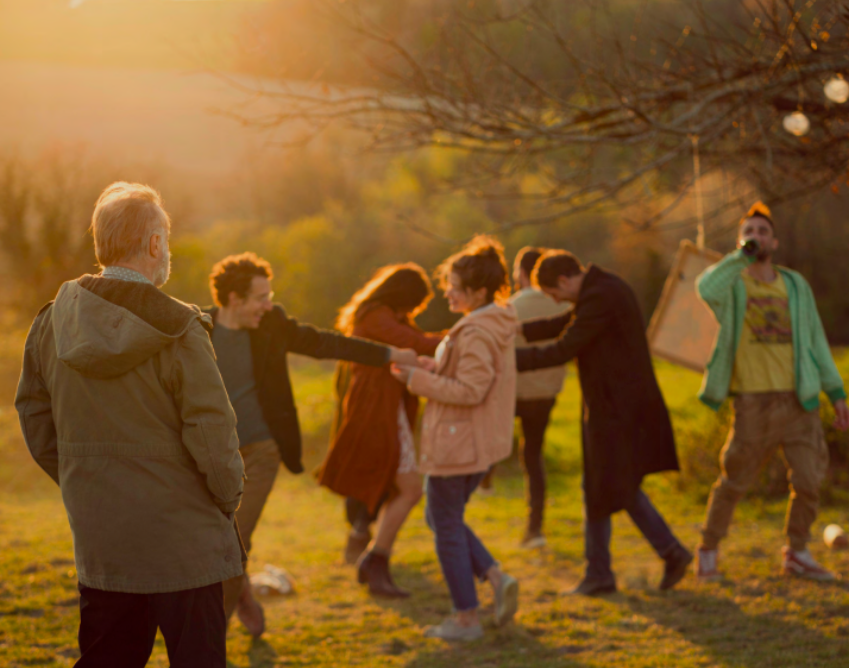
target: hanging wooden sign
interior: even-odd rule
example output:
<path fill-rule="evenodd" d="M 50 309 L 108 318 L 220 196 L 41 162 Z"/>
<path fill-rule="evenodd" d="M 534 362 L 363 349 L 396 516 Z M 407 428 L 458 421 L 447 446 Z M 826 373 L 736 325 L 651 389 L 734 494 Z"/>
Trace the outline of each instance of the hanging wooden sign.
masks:
<path fill-rule="evenodd" d="M 709 359 L 718 329 L 718 325 L 711 311 L 698 297 L 695 286 L 695 279 L 709 266 L 717 262 L 722 256 L 719 252 L 700 248 L 688 240 L 683 240 L 681 244 L 666 282 L 659 302 L 651 319 L 647 335 L 652 354 L 656 356 L 699 372 L 703 371 Z"/>

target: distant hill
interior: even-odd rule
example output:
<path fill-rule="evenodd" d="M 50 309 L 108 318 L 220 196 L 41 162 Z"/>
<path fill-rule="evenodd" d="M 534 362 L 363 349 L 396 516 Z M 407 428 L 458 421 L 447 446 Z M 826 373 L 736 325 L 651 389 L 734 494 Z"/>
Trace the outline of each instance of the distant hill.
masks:
<path fill-rule="evenodd" d="M 123 68 L 101 68 L 26 62 L 0 61 L 0 89 L 3 101 L 0 105 L 0 149 L 14 148 L 24 155 L 31 155 L 55 144 L 83 144 L 95 155 L 106 155 L 117 163 L 161 163 L 181 171 L 210 176 L 223 176 L 236 170 L 242 162 L 258 152 L 273 136 L 240 126 L 237 122 L 213 113 L 217 109 L 229 109 L 243 101 L 243 95 L 212 75 Z"/>

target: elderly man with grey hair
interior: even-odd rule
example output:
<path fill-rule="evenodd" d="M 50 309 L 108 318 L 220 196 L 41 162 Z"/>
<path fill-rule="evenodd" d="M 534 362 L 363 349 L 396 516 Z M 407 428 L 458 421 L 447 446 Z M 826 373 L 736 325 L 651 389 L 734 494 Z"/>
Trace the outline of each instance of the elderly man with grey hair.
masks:
<path fill-rule="evenodd" d="M 139 184 L 114 183 L 101 194 L 93 213 L 92 228 L 101 275 L 86 275 L 62 285 L 55 300 L 39 311 L 27 339 L 16 402 L 24 437 L 34 459 L 60 487 L 72 531 L 80 592 L 79 667 L 143 667 L 150 657 L 158 627 L 162 631 L 172 668 L 226 666 L 226 629 L 221 582 L 241 574 L 243 552 L 233 518 L 243 491 L 243 463 L 239 453 L 234 414 L 218 371 L 208 333 L 212 322 L 196 307 L 179 302 L 159 290 L 169 277 L 169 220 L 157 191 Z"/>

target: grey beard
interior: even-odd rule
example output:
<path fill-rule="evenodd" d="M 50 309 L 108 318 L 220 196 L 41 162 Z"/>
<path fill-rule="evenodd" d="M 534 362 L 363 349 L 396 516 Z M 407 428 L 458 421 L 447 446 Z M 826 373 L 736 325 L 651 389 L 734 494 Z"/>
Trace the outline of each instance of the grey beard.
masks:
<path fill-rule="evenodd" d="M 154 285 L 158 288 L 160 288 L 166 284 L 170 276 L 171 266 L 171 262 L 170 249 L 166 249 L 165 255 L 163 257 L 161 262 L 154 275 Z"/>

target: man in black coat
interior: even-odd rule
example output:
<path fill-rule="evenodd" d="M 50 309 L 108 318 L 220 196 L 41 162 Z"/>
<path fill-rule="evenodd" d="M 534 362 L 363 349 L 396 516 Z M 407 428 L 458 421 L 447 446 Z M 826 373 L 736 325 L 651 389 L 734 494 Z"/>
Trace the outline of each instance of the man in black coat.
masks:
<path fill-rule="evenodd" d="M 564 251 L 549 251 L 540 258 L 534 270 L 534 283 L 558 302 L 572 301 L 576 308 L 561 317 L 525 323 L 521 331 L 529 342 L 560 337 L 547 347 L 517 349 L 517 369 L 523 371 L 561 365 L 576 357 L 584 403 L 582 434 L 584 470 L 586 577 L 573 593 L 596 594 L 616 591 L 615 577 L 610 567 L 611 514 L 625 509 L 666 565 L 660 589 L 670 589 L 684 576 L 693 556 L 678 541 L 640 487 L 645 474 L 679 469 L 670 419 L 654 373 L 641 312 L 633 291 L 622 279 L 595 266 L 583 267 L 573 255 Z"/>
<path fill-rule="evenodd" d="M 273 485 L 281 461 L 293 473 L 301 473 L 304 469 L 301 459 L 301 434 L 289 375 L 287 356 L 290 352 L 322 359 L 338 359 L 380 367 L 391 362 L 416 364 L 416 353 L 411 350 L 402 350 L 303 324 L 286 314 L 282 306 L 272 301 L 270 264 L 252 253 L 226 257 L 216 264 L 210 277 L 210 284 L 216 307 L 205 310 L 213 317 L 214 327 L 211 336 L 219 369 L 237 418 L 237 429 L 246 477 L 241 505 L 236 514 L 246 551 L 250 551 L 252 535 Z M 225 612 L 228 618 L 236 609 L 240 620 L 255 638 L 265 630 L 262 608 L 251 595 L 251 587 L 245 575 L 224 582 Z"/>

